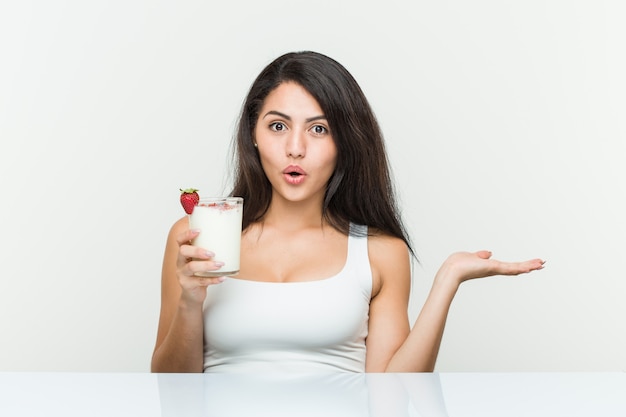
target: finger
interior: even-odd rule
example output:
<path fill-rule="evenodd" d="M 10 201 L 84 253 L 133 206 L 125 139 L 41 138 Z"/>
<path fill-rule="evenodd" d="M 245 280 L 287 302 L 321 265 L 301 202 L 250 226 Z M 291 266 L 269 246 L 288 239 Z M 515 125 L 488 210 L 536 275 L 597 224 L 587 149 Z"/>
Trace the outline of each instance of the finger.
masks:
<path fill-rule="evenodd" d="M 206 296 L 206 288 L 211 285 L 216 285 L 221 283 L 225 281 L 226 277 L 201 277 L 196 276 L 192 277 L 185 278 L 186 283 L 182 286 L 187 290 L 183 292 L 186 293 L 186 296 L 195 299 L 198 297 L 198 290 L 201 290 L 200 294 L 201 300 L 204 300 Z"/>
<path fill-rule="evenodd" d="M 527 261 L 531 271 L 535 270 L 539 270 L 543 269 L 545 264 L 545 260 L 539 259 L 532 259 L 534 260 Z"/>
<path fill-rule="evenodd" d="M 181 245 L 179 251 L 179 257 L 186 258 L 210 259 L 211 259 L 216 255 L 212 252 L 199 247 L 191 245 Z"/>
<path fill-rule="evenodd" d="M 492 255 L 492 251 L 482 250 L 477 252 L 476 251 L 476 255 L 483 259 L 489 259 Z"/>
<path fill-rule="evenodd" d="M 495 269 L 499 275 L 516 275 L 528 273 L 537 270 L 543 269 L 544 261 L 540 259 L 534 259 L 529 261 L 519 262 L 504 262 L 496 261 L 497 265 Z"/>
<path fill-rule="evenodd" d="M 214 253 L 195 246 L 189 245 L 180 246 L 176 264 L 178 269 L 185 275 L 189 276 L 193 275 L 193 271 L 189 270 L 188 264 L 194 260 L 204 260 L 204 261 L 213 259 Z"/>
<path fill-rule="evenodd" d="M 213 277 L 208 277 L 196 276 L 193 278 L 197 278 L 198 284 L 202 286 L 215 285 L 225 281 L 226 277 L 225 276 Z"/>
<path fill-rule="evenodd" d="M 193 276 L 197 273 L 216 271 L 217 270 L 224 266 L 224 263 L 219 261 L 203 261 L 194 260 L 187 262 L 183 269 L 183 273 L 188 276 Z"/>
<path fill-rule="evenodd" d="M 188 229 L 177 236 L 176 240 L 179 245 L 182 245 L 187 244 L 193 240 L 200 232 L 198 229 Z"/>
<path fill-rule="evenodd" d="M 522 271 L 519 273 L 528 273 L 537 270 L 543 269 L 544 261 L 540 259 L 532 259 L 534 260 L 530 260 L 523 262 L 519 263 L 519 269 Z"/>

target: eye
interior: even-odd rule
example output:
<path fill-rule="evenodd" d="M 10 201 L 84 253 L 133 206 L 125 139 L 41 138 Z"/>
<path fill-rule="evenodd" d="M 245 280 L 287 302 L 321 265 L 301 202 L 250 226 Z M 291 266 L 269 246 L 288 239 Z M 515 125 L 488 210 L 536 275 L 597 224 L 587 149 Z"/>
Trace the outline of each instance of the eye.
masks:
<path fill-rule="evenodd" d="M 310 130 L 315 134 L 318 135 L 324 135 L 328 133 L 328 129 L 325 126 L 321 125 L 313 125 Z"/>
<path fill-rule="evenodd" d="M 287 128 L 286 127 L 282 122 L 274 122 L 269 125 L 269 126 L 271 130 L 276 131 L 278 132 L 283 131 Z"/>

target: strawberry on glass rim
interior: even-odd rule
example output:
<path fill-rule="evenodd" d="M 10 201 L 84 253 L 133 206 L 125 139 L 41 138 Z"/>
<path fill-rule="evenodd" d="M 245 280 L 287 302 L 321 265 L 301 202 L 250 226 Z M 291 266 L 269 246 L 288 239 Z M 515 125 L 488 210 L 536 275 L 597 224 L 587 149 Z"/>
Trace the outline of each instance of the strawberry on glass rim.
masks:
<path fill-rule="evenodd" d="M 293 185 L 297 185 L 303 182 L 307 174 L 300 166 L 296 165 L 290 165 L 282 171 L 283 175 L 285 179 L 288 183 Z"/>
<path fill-rule="evenodd" d="M 185 211 L 188 215 L 192 214 L 194 208 L 198 203 L 200 199 L 198 192 L 200 190 L 193 188 L 188 188 L 186 189 L 180 189 L 181 194 L 180 197 L 180 202 L 183 207 Z"/>

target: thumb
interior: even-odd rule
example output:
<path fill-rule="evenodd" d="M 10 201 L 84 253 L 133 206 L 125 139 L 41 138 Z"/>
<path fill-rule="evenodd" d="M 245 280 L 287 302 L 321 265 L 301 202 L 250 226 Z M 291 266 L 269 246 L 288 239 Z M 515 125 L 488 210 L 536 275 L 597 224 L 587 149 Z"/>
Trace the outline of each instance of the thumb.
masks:
<path fill-rule="evenodd" d="M 477 252 L 476 251 L 476 255 L 481 258 L 484 259 L 489 259 L 492 255 L 492 251 L 482 250 Z"/>

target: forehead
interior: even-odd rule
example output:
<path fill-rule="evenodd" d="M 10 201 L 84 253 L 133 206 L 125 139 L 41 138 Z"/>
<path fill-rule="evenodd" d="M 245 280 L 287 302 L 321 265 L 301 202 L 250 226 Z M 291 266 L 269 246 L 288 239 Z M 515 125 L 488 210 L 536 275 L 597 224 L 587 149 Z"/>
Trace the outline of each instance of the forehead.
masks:
<path fill-rule="evenodd" d="M 291 112 L 313 112 L 319 115 L 323 113 L 318 102 L 304 87 L 297 83 L 289 81 L 280 84 L 268 94 L 263 103 L 261 117 L 266 111 L 273 110 L 283 110 L 281 111 L 291 110 Z"/>

